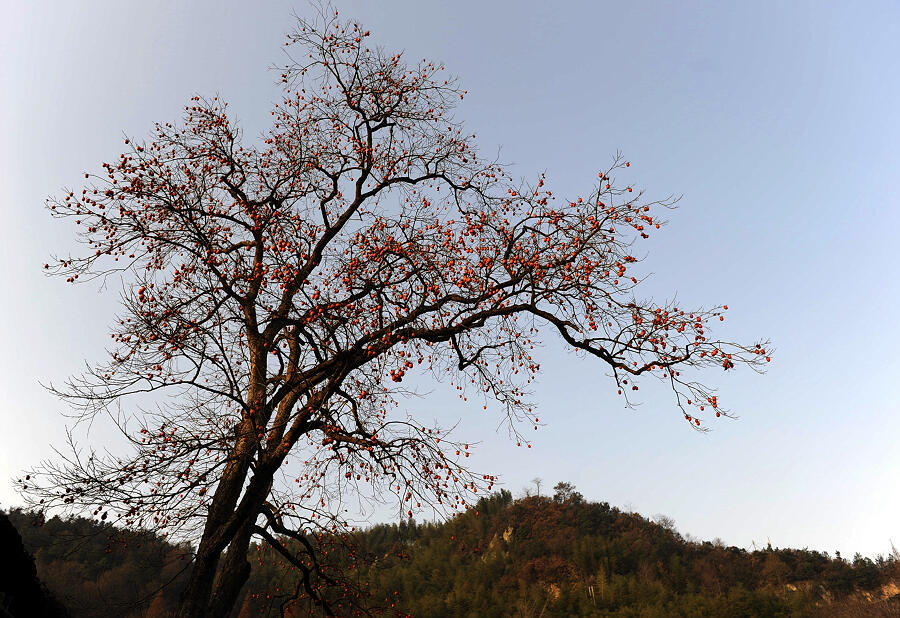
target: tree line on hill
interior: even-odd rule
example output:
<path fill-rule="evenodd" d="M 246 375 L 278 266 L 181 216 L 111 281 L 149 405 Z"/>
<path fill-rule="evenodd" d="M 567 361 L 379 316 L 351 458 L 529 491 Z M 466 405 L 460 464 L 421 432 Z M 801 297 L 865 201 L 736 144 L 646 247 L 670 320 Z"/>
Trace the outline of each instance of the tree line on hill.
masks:
<path fill-rule="evenodd" d="M 559 483 L 553 496 L 529 496 L 516 500 L 505 490 L 485 498 L 461 515 L 441 523 L 408 521 L 374 525 L 350 538 L 320 539 L 324 564 L 309 577 L 333 578 L 328 587 L 337 613 L 348 616 L 354 610 L 345 600 L 351 596 L 374 614 L 446 617 L 467 616 L 791 616 L 900 616 L 900 554 L 873 559 L 857 555 L 851 560 L 808 549 L 746 549 L 684 539 L 665 517 L 654 521 L 603 503 L 589 503 L 568 483 Z M 152 535 L 123 530 L 78 517 L 42 519 L 34 514 L 13 508 L 8 515 L 34 559 L 35 570 L 51 594 L 75 618 L 106 617 L 113 611 L 124 618 L 160 618 L 173 615 L 190 566 L 191 546 L 170 543 Z M 269 545 L 254 547 L 251 573 L 232 615 L 237 617 L 322 615 L 305 594 L 300 572 Z M 294 541 L 285 539 L 284 550 L 295 552 Z"/>

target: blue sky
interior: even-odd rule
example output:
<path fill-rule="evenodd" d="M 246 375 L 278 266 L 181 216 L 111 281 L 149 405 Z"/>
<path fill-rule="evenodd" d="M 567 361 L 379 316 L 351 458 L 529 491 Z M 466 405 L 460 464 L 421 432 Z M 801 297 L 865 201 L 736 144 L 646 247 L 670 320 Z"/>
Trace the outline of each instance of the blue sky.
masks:
<path fill-rule="evenodd" d="M 711 376 L 740 420 L 712 423 L 712 433 L 690 431 L 663 389 L 646 388 L 638 410 L 624 409 L 602 367 L 567 353 L 552 340 L 541 350 L 542 373 L 534 392 L 546 425 L 534 434 L 533 449 L 516 449 L 494 418 L 468 409 L 438 388 L 422 415 L 463 420 L 458 431 L 478 443 L 472 466 L 497 474 L 514 494 L 540 476 L 546 489 L 561 479 L 573 482 L 585 496 L 649 515 L 667 514 L 682 532 L 741 546 L 759 543 L 874 555 L 900 544 L 900 359 L 898 249 L 900 180 L 900 7 L 896 3 L 778 2 L 743 3 L 697 2 L 365 2 L 335 1 L 342 15 L 359 19 L 385 48 L 444 62 L 470 93 L 456 114 L 477 134 L 484 155 L 496 152 L 522 177 L 547 171 L 551 190 L 563 197 L 582 195 L 618 149 L 631 161 L 630 178 L 651 197 L 684 196 L 666 228 L 647 244 L 647 294 L 661 299 L 676 293 L 684 305 L 730 305 L 721 334 L 738 341 L 772 338 L 777 351 L 765 377 L 746 371 Z M 73 244 L 67 228 L 49 219 L 42 201 L 119 154 L 123 134 L 146 135 L 154 121 L 175 120 L 192 94 L 221 94 L 250 137 L 265 127 L 278 92 L 270 65 L 283 62 L 281 43 L 295 13 L 310 11 L 304 2 L 4 3 L 0 39 L 0 181 L 2 292 L 0 317 L 0 505 L 18 503 L 9 479 L 65 441 L 65 410 L 38 382 L 58 382 L 103 355 L 118 293 L 44 278 L 41 266 L 52 252 L 65 253 Z M 95 444 L 115 443 L 115 435 L 99 420 L 89 434 Z"/>

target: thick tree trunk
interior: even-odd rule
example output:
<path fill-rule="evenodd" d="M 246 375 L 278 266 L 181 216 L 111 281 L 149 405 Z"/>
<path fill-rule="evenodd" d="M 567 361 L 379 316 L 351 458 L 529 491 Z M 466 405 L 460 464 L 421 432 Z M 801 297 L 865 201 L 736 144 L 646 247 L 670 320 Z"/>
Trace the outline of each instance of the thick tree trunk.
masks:
<path fill-rule="evenodd" d="M 250 574 L 251 565 L 247 558 L 251 536 L 255 522 L 251 519 L 244 523 L 230 544 L 227 552 L 222 560 L 208 615 L 212 618 L 222 618 L 227 617 L 238 599 L 240 593 Z"/>
<path fill-rule="evenodd" d="M 274 471 L 265 466 L 258 466 L 241 499 L 254 454 L 258 453 L 258 427 L 265 427 L 268 417 L 263 416 L 265 396 L 265 352 L 258 344 L 251 344 L 251 382 L 248 392 L 249 412 L 236 429 L 236 440 L 212 500 L 192 573 L 182 597 L 178 618 L 202 618 L 227 616 L 250 572 L 247 552 L 254 525 L 269 492 Z M 235 520 L 236 510 L 241 510 L 240 521 Z M 223 558 L 222 552 L 227 546 L 228 551 Z"/>
<path fill-rule="evenodd" d="M 230 536 L 221 536 L 224 525 L 234 513 L 236 501 L 219 518 L 210 516 L 207 520 L 203 538 L 198 549 L 195 565 L 188 584 L 183 594 L 179 618 L 217 618 L 227 616 L 236 602 L 241 589 L 249 577 L 251 567 L 247 555 L 257 516 L 261 511 L 272 482 L 272 475 L 263 470 L 257 470 L 263 474 L 257 474 L 250 482 L 239 509 L 249 506 L 243 520 Z M 223 557 L 222 552 L 226 543 L 228 549 Z"/>
<path fill-rule="evenodd" d="M 253 452 L 240 442 L 235 448 L 232 460 L 223 473 L 215 492 L 204 527 L 204 531 L 199 545 L 190 577 L 182 596 L 178 618 L 206 618 L 209 614 L 210 604 L 213 592 L 213 585 L 221 558 L 221 554 L 242 527 L 228 535 L 224 529 L 226 524 L 234 513 L 249 467 L 250 457 Z"/>
<path fill-rule="evenodd" d="M 214 579 L 221 553 L 198 550 L 187 586 L 182 594 L 181 604 L 178 614 L 178 618 L 202 618 L 206 616 Z"/>

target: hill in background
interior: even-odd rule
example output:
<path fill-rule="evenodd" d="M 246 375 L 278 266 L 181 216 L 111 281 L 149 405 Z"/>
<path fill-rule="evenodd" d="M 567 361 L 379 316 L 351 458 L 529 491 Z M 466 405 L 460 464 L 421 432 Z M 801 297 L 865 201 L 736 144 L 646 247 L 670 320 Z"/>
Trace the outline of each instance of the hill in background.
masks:
<path fill-rule="evenodd" d="M 376 525 L 354 536 L 355 553 L 335 551 L 331 558 L 338 568 L 357 562 L 352 574 L 374 607 L 388 614 L 423 616 L 532 616 L 536 617 L 607 616 L 900 616 L 900 555 L 871 559 L 857 555 L 851 560 L 811 550 L 765 548 L 755 551 L 684 539 L 664 517 L 655 522 L 604 503 L 586 503 L 570 484 L 560 483 L 553 497 L 533 496 L 515 500 L 507 490 L 493 495 L 448 522 L 418 524 L 412 519 L 391 525 Z M 14 509 L 9 515 L 35 559 L 39 577 L 75 618 L 111 615 L 158 618 L 173 612 L 189 561 L 190 547 L 171 545 L 151 535 L 123 531 L 82 518 L 51 519 L 35 527 L 35 515 Z M 298 585 L 298 573 L 269 546 L 256 547 L 252 573 L 234 616 L 280 616 L 283 604 L 287 615 L 309 616 L 307 604 L 286 602 Z"/>

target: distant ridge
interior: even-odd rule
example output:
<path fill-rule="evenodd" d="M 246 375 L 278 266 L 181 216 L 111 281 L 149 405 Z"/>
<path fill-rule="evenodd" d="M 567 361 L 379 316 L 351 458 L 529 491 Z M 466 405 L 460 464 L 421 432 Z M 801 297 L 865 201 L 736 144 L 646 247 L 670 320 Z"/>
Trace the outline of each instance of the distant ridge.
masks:
<path fill-rule="evenodd" d="M 515 500 L 507 490 L 495 493 L 457 517 L 442 523 L 417 523 L 411 519 L 393 525 L 377 524 L 353 536 L 354 552 L 338 549 L 332 553 L 333 566 L 354 574 L 375 613 L 430 617 L 497 616 L 569 617 L 582 616 L 900 616 L 900 558 L 897 554 L 872 560 L 858 555 L 850 560 L 811 550 L 768 548 L 752 550 L 684 539 L 667 517 L 653 520 L 600 503 L 587 502 L 570 484 L 559 484 L 553 497 L 531 496 Z M 37 572 L 54 595 L 68 605 L 72 618 L 102 616 L 115 603 L 117 617 L 160 618 L 175 610 L 191 547 L 171 545 L 151 535 L 123 531 L 82 518 L 50 519 L 42 526 L 31 526 L 35 515 L 14 509 L 9 518 L 21 532 L 26 548 L 36 556 Z M 232 616 L 282 616 L 308 616 L 306 600 L 289 601 L 297 589 L 298 575 L 270 547 L 255 547 L 251 577 Z"/>

